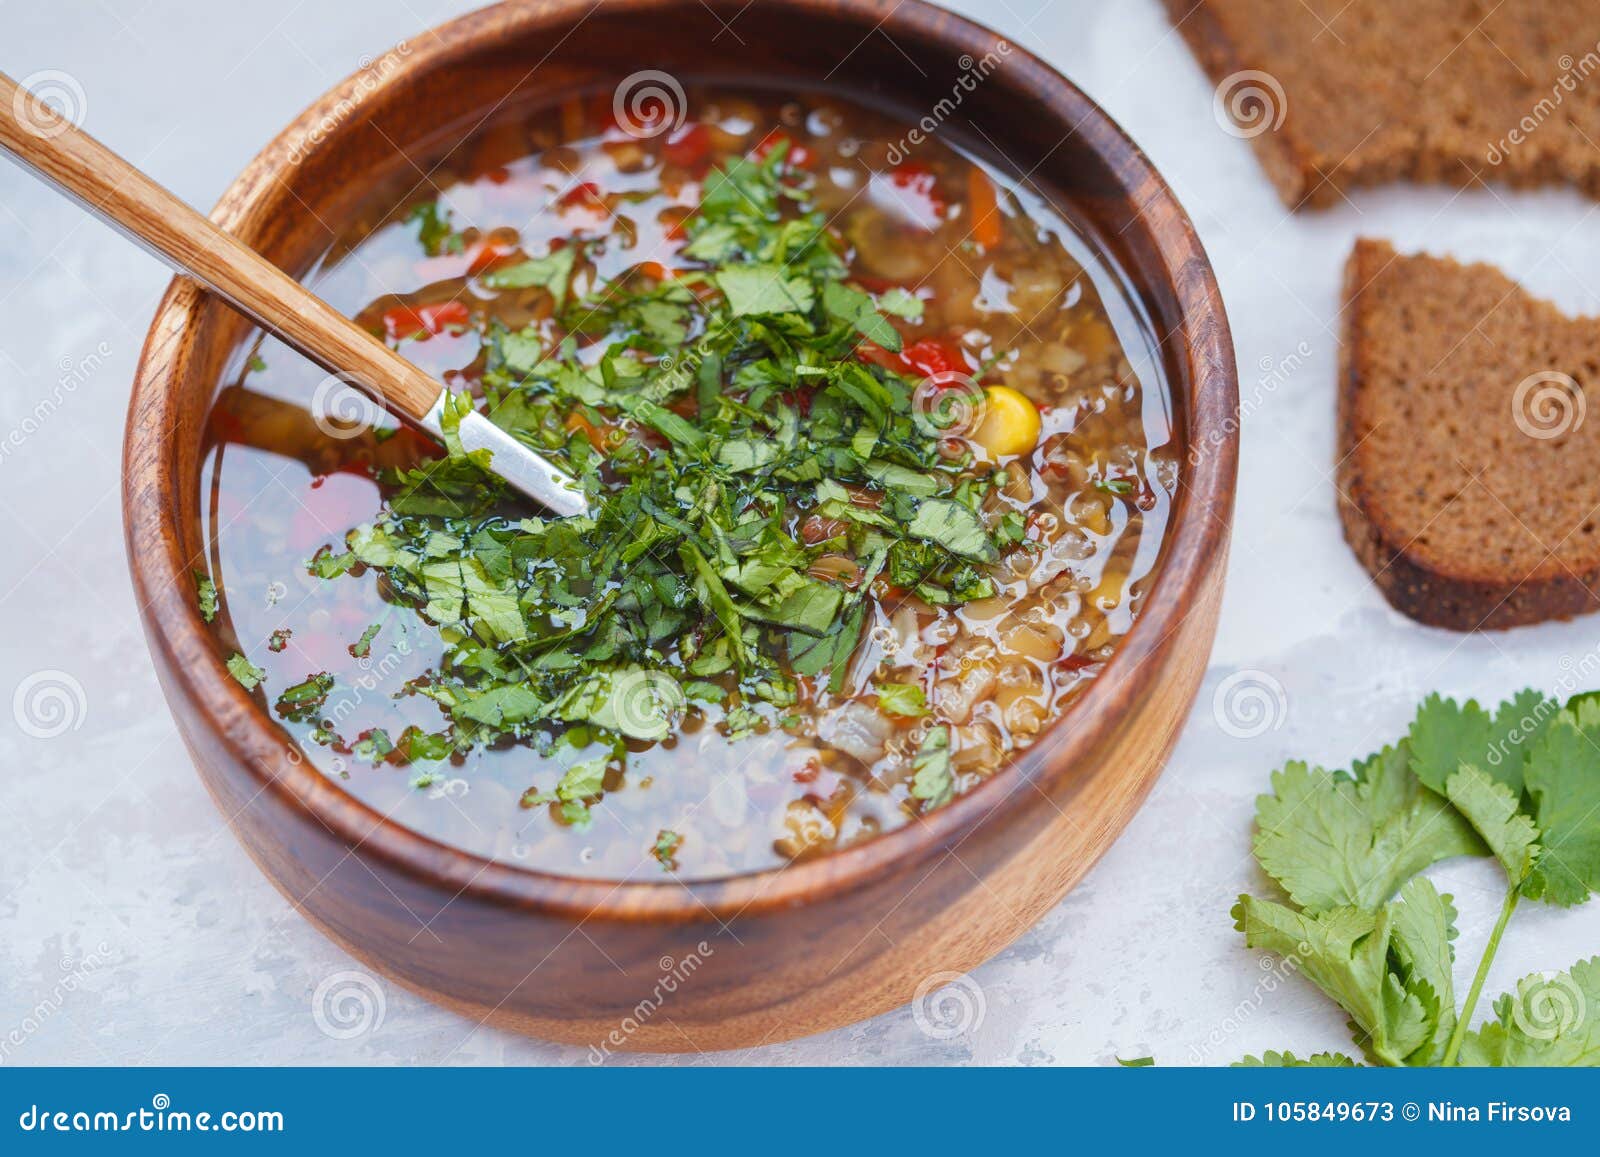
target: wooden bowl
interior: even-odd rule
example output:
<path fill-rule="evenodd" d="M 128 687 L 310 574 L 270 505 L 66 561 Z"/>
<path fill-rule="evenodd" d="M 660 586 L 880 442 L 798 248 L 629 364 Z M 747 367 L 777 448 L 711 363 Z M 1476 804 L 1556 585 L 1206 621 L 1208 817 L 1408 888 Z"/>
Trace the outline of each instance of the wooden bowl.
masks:
<path fill-rule="evenodd" d="M 226 670 L 217 643 L 197 612 L 192 571 L 203 561 L 198 478 L 204 421 L 224 366 L 251 331 L 239 315 L 183 278 L 172 283 L 154 319 L 134 385 L 126 435 L 124 509 L 132 573 L 157 673 L 195 765 L 240 840 L 273 882 L 316 925 L 375 970 L 470 1017 L 596 1050 L 711 1050 L 778 1041 L 851 1023 L 903 1004 L 934 974 L 969 971 L 1027 929 L 1077 882 L 1123 828 L 1160 772 L 1203 676 L 1218 614 L 1236 472 L 1237 380 L 1229 332 L 1211 268 L 1189 221 L 1145 156 L 1093 102 L 1040 61 L 974 23 L 914 0 L 617 0 L 591 11 L 587 0 L 512 3 L 470 14 L 389 53 L 324 96 L 260 153 L 214 209 L 215 221 L 292 273 L 307 270 L 377 172 L 426 151 L 429 139 L 505 102 L 614 83 L 645 67 L 679 76 L 830 85 L 918 120 L 939 106 L 945 132 L 1047 191 L 1119 264 L 1155 324 L 1187 452 L 1162 567 L 1141 617 L 1097 682 L 1016 763 L 941 810 L 863 845 L 783 869 L 693 884 L 608 882 L 555 876 L 463 853 L 386 820 L 318 772 Z M 1001 65 L 950 108 L 958 79 L 993 52 Z"/>

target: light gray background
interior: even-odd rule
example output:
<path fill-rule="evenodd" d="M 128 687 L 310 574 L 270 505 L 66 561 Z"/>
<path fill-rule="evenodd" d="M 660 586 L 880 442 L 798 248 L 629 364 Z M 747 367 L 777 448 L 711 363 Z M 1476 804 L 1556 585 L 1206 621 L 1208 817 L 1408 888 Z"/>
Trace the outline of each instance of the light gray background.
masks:
<path fill-rule="evenodd" d="M 909 1009 L 801 1042 L 675 1063 L 1096 1063 L 1153 1052 L 1163 1063 L 1223 1062 L 1260 1049 L 1348 1047 L 1340 1016 L 1304 982 L 1283 979 L 1243 947 L 1227 916 L 1235 894 L 1258 884 L 1247 853 L 1253 797 L 1283 759 L 1302 756 L 1340 767 L 1398 734 L 1429 689 L 1497 698 L 1524 683 L 1553 690 L 1600 647 L 1600 618 L 1471 638 L 1420 628 L 1388 609 L 1341 541 L 1330 480 L 1341 264 L 1358 233 L 1497 264 L 1570 310 L 1596 312 L 1600 238 L 1594 205 L 1569 192 L 1400 190 L 1361 195 L 1326 214 L 1287 215 L 1243 143 L 1217 127 L 1210 87 L 1153 0 L 995 0 L 957 4 L 1057 65 L 1121 121 L 1175 185 L 1214 258 L 1234 329 L 1248 411 L 1231 575 L 1212 669 L 1174 758 L 1152 799 L 1088 880 L 1019 942 L 974 974 L 983 1014 L 971 1030 L 944 1041 L 923 1033 Z M 128 386 L 144 331 L 168 276 L 153 260 L 14 168 L 0 164 L 0 440 L 24 434 L 0 459 L 0 1063 L 580 1063 L 587 1054 L 483 1029 L 382 983 L 383 1012 L 348 1040 L 324 1033 L 311 1005 L 318 986 L 353 962 L 293 913 L 233 842 L 190 767 L 151 673 L 124 564 L 119 508 L 120 441 Z M 210 206 L 253 153 L 323 89 L 392 45 L 472 6 L 465 0 L 342 0 L 338 4 L 81 0 L 0 0 L 0 67 L 18 79 L 46 68 L 69 73 L 86 97 L 86 127 L 196 205 Z M 1576 912 L 1520 910 L 1486 992 L 1600 950 L 1600 903 Z M 1497 872 L 1478 863 L 1437 872 L 1462 909 L 1462 988 L 1499 903 Z M 8 709 L 16 689 L 41 672 L 64 672 L 83 689 L 58 737 L 28 735 Z M 1220 725 L 1215 692 L 1239 671 L 1248 686 L 1282 686 L 1259 735 L 1242 739 Z M 1288 359 L 1292 368 L 1267 387 L 1258 380 Z M 35 407 L 53 397 L 61 404 L 39 422 Z"/>

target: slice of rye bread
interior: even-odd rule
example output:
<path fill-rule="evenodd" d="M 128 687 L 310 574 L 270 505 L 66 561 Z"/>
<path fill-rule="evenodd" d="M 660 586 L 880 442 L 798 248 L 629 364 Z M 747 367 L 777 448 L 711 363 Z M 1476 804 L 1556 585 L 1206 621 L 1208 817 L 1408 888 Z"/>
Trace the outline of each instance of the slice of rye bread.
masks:
<path fill-rule="evenodd" d="M 1569 616 L 1600 607 L 1600 394 L 1600 319 L 1567 317 L 1493 268 L 1426 256 L 1402 256 L 1384 242 L 1359 239 L 1347 266 L 1338 409 L 1338 504 L 1347 539 L 1390 603 L 1422 623 L 1459 630 L 1498 629 Z"/>
<path fill-rule="evenodd" d="M 1284 200 L 1290 207 L 1333 205 L 1348 188 L 1402 180 L 1466 185 L 1480 179 L 1521 186 L 1566 182 L 1600 198 L 1600 14 L 1595 0 L 1263 0 L 1164 0 L 1169 13 L 1215 83 L 1221 103 L 1236 106 L 1243 127 Z M 1252 69 L 1272 79 L 1238 75 Z"/>

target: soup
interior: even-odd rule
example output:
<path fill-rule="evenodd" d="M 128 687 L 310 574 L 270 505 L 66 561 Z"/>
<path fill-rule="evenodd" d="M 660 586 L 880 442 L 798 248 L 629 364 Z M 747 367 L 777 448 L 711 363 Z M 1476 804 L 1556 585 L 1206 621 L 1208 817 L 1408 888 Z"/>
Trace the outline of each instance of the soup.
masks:
<path fill-rule="evenodd" d="M 321 295 L 581 481 L 591 516 L 559 520 L 506 489 L 474 458 L 433 444 L 275 342 L 262 337 L 214 403 L 201 485 L 209 557 L 196 594 L 235 675 L 280 721 L 306 759 L 396 822 L 472 852 L 553 872 L 616 879 L 696 879 L 771 868 L 864 841 L 947 804 L 1033 745 L 1101 670 L 1136 620 L 1155 573 L 1179 471 L 1168 398 L 1142 321 L 1111 271 L 1046 200 L 939 142 L 908 149 L 896 120 L 837 98 L 709 89 L 649 117 L 608 94 L 503 116 L 449 150 L 430 171 L 398 173 L 338 237 L 309 279 Z"/>

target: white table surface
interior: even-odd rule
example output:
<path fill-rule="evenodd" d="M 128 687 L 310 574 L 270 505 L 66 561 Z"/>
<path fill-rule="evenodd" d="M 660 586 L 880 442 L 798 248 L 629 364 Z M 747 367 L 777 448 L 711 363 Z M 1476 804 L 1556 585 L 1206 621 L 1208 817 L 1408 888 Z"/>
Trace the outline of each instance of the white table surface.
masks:
<path fill-rule="evenodd" d="M 1361 195 L 1329 213 L 1289 216 L 1242 143 L 1217 127 L 1210 87 L 1153 0 L 973 0 L 959 5 L 1058 66 L 1125 125 L 1176 187 L 1214 259 L 1232 321 L 1248 408 L 1230 580 L 1211 670 L 1173 759 L 1149 803 L 1084 883 L 1009 949 L 974 972 L 982 1020 L 952 1039 L 930 1038 L 907 1009 L 825 1035 L 745 1053 L 669 1058 L 665 1063 L 1095 1064 L 1153 1052 L 1162 1063 L 1219 1063 L 1268 1048 L 1349 1047 L 1340 1014 L 1300 979 L 1278 984 L 1230 926 L 1233 897 L 1261 883 L 1247 854 L 1253 798 L 1283 759 L 1299 756 L 1342 767 L 1399 734 L 1429 689 L 1496 698 L 1526 684 L 1552 689 L 1600 645 L 1600 617 L 1474 638 L 1421 628 L 1388 609 L 1341 540 L 1330 479 L 1341 264 L 1358 233 L 1498 265 L 1571 311 L 1599 312 L 1600 227 L 1593 204 L 1570 192 L 1395 190 Z M 289 909 L 231 838 L 189 764 L 152 675 L 125 568 L 119 512 L 120 443 L 128 381 L 167 272 L 126 241 L 10 166 L 0 164 L 0 445 L 0 501 L 0 701 L 64 672 L 82 690 L 63 734 L 41 739 L 0 708 L 0 1063 L 583 1063 L 587 1053 L 484 1029 L 380 981 L 382 1012 L 349 1038 L 323 1031 L 312 996 L 353 962 Z M 367 59 L 472 5 L 464 0 L 358 0 L 270 5 L 234 0 L 0 0 L 0 67 L 15 77 L 59 69 L 82 87 L 87 128 L 198 206 L 210 206 L 252 154 L 314 97 Z M 1572 913 L 1523 906 L 1489 981 L 1491 995 L 1530 970 L 1563 967 L 1600 949 L 1600 903 Z M 1461 908 L 1461 988 L 1499 904 L 1497 871 L 1475 862 L 1435 872 Z M 1247 739 L 1223 729 L 1212 702 L 1222 681 L 1243 670 L 1284 688 L 1271 728 Z M 1270 388 L 1256 382 L 1287 358 L 1299 362 Z"/>

